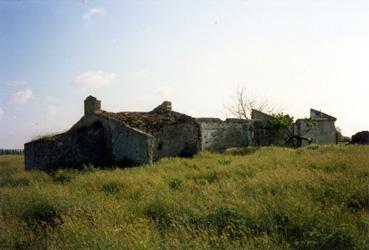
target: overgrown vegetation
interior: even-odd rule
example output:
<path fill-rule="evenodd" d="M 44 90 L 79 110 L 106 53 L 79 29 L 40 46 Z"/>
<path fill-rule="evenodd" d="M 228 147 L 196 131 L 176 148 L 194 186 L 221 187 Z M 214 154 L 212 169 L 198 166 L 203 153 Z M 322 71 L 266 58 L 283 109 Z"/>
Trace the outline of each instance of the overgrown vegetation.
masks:
<path fill-rule="evenodd" d="M 284 128 L 291 128 L 293 124 L 294 120 L 294 118 L 290 116 L 283 113 L 274 113 L 273 112 L 272 117 L 270 120 L 270 124 L 272 128 L 277 128 L 275 129 Z"/>
<path fill-rule="evenodd" d="M 37 136 L 31 139 L 31 141 L 55 141 L 58 137 L 60 133 L 58 133 L 54 132 L 56 133 L 51 133 Z"/>
<path fill-rule="evenodd" d="M 152 165 L 126 169 L 94 169 L 89 167 L 79 170 L 60 169 L 49 173 L 38 171 L 24 171 L 22 156 L 0 156 L 0 249 L 201 249 L 369 249 L 369 204 L 368 195 L 369 171 L 369 146 L 325 146 L 311 145 L 305 148 L 291 149 L 274 147 L 241 149 L 230 149 L 222 154 L 203 152 L 191 159 L 177 158 L 164 159 Z"/>

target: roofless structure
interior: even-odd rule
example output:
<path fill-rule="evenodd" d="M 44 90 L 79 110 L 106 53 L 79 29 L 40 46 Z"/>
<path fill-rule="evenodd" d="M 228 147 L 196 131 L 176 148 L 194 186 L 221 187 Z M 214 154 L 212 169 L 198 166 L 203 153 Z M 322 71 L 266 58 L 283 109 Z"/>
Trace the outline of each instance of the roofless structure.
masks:
<path fill-rule="evenodd" d="M 98 166 L 127 166 L 140 165 L 156 161 L 163 157 L 171 157 L 175 156 L 186 157 L 192 156 L 201 150 L 220 151 L 232 147 L 263 146 L 272 145 L 294 147 L 303 146 L 311 143 L 322 144 L 331 144 L 336 143 L 335 118 L 322 112 L 311 109 L 310 119 L 299 119 L 290 126 L 281 128 L 273 126 L 273 117 L 256 110 L 252 111 L 252 119 L 248 120 L 240 119 L 228 119 L 224 121 L 217 118 L 194 118 L 184 114 L 173 111 L 171 102 L 165 101 L 159 106 L 148 112 L 109 112 L 101 109 L 101 101 L 92 96 L 88 96 L 84 102 L 84 116 L 67 132 L 38 139 L 25 144 L 25 169 L 50 169 L 60 167 L 73 167 L 85 164 L 92 164 Z"/>

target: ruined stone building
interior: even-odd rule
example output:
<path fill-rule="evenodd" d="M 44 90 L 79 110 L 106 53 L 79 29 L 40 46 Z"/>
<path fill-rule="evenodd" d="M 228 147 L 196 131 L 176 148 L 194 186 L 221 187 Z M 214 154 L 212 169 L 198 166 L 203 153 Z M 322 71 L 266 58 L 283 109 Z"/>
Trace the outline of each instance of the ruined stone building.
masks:
<path fill-rule="evenodd" d="M 163 157 L 181 156 L 185 157 L 192 156 L 201 150 L 220 151 L 232 147 L 263 146 L 273 145 L 294 147 L 306 145 L 311 143 L 322 144 L 335 144 L 336 140 L 335 118 L 312 108 L 309 119 L 298 119 L 291 127 L 283 128 L 276 128 L 271 125 L 272 116 L 253 110 L 251 120 L 236 119 L 228 119 L 224 121 L 217 118 L 195 118 L 173 111 L 170 102 L 166 101 L 149 112 L 122 112 L 114 113 L 101 110 L 101 102 L 94 97 L 90 96 L 84 100 L 84 116 L 67 132 L 38 139 L 25 144 L 25 169 L 49 169 L 58 167 L 79 166 L 86 164 L 93 164 L 99 166 L 109 166 L 113 165 L 126 166 L 139 165 L 154 162 Z"/>
<path fill-rule="evenodd" d="M 172 111 L 170 102 L 165 102 L 150 112 L 124 112 L 114 113 L 101 110 L 101 102 L 94 97 L 88 96 L 84 103 L 85 111 L 84 115 L 71 129 L 64 133 L 51 137 L 42 138 L 25 144 L 25 165 L 27 170 L 35 168 L 46 169 L 64 166 L 75 166 L 84 164 L 105 165 L 119 165 L 126 166 L 150 163 L 163 157 L 178 156 L 192 156 L 200 150 L 200 127 L 194 118 L 183 114 Z"/>

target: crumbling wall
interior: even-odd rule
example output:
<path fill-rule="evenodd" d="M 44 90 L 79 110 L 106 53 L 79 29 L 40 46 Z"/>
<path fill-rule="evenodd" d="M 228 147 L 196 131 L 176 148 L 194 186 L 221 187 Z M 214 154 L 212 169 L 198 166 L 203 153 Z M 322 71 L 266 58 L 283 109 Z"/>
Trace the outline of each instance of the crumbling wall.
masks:
<path fill-rule="evenodd" d="M 336 144 L 336 129 L 333 120 L 321 119 L 298 119 L 294 125 L 294 134 L 297 136 L 311 139 L 311 143 L 318 144 Z M 308 144 L 307 140 L 304 140 L 301 146 Z"/>
<path fill-rule="evenodd" d="M 233 119 L 228 119 L 224 121 L 217 118 L 198 118 L 197 120 L 201 128 L 201 150 L 222 151 L 227 148 L 235 147 L 260 146 L 268 146 L 272 145 L 279 146 L 290 146 L 290 139 L 293 134 L 292 128 L 272 128 L 268 120 L 255 120 Z"/>
<path fill-rule="evenodd" d="M 321 111 L 316 110 L 311 108 L 310 111 L 310 118 L 313 119 L 318 119 L 316 120 L 322 119 L 334 121 L 338 120 L 336 118 Z"/>
<path fill-rule="evenodd" d="M 109 155 L 112 157 L 108 164 L 113 164 L 121 166 L 127 166 L 140 165 L 150 163 L 153 161 L 153 148 L 154 140 L 152 136 L 138 129 L 136 129 L 110 118 L 103 116 L 98 113 L 87 115 L 85 115 L 71 130 L 79 129 L 79 127 L 87 127 L 93 125 L 97 120 L 105 124 L 106 129 L 109 136 L 105 139 L 109 140 L 110 145 L 110 150 Z"/>
<path fill-rule="evenodd" d="M 198 118 L 197 121 L 200 125 L 201 129 L 201 149 L 204 150 L 217 151 L 221 151 L 227 148 L 234 147 L 245 147 L 253 144 L 253 136 L 254 132 L 253 121 L 249 120 L 233 119 L 229 119 L 225 121 L 215 118 Z"/>
<path fill-rule="evenodd" d="M 58 167 L 80 166 L 84 164 L 104 165 L 112 163 L 111 146 L 111 139 L 110 130 L 106 123 L 98 120 L 87 126 L 80 126 L 65 133 L 50 137 L 44 138 L 34 141 L 25 144 L 25 169 L 50 169 Z"/>
<path fill-rule="evenodd" d="M 293 129 L 292 127 L 284 128 L 276 128 L 271 126 L 268 120 L 256 120 L 253 122 L 254 130 L 253 146 L 268 146 L 272 145 L 277 146 L 291 146 L 292 142 L 291 143 L 291 138 L 293 135 Z"/>
<path fill-rule="evenodd" d="M 154 159 L 157 160 L 163 157 L 168 157 L 177 156 L 188 157 L 192 156 L 200 151 L 200 127 L 193 118 L 188 117 L 188 119 L 185 119 L 174 124 L 167 125 L 163 124 L 161 128 L 153 132 L 153 136 L 155 137 L 154 155 Z"/>
<path fill-rule="evenodd" d="M 131 128 L 125 125 L 120 124 L 112 120 L 110 120 L 109 124 L 111 129 L 112 137 L 112 152 L 114 164 L 122 166 L 127 166 L 140 165 L 150 163 L 152 163 L 154 159 L 153 150 L 155 141 L 152 135 L 146 133 L 137 129 Z"/>
<path fill-rule="evenodd" d="M 92 114 L 82 117 L 68 132 L 51 137 L 41 139 L 25 144 L 25 163 L 26 169 L 50 169 L 60 167 L 71 167 L 80 166 L 84 164 L 92 164 L 98 166 L 110 166 L 114 164 L 124 166 L 139 165 L 152 162 L 153 156 L 152 150 L 153 148 L 153 140 L 152 136 L 140 131 L 118 123 L 118 122 L 100 116 L 96 114 Z"/>

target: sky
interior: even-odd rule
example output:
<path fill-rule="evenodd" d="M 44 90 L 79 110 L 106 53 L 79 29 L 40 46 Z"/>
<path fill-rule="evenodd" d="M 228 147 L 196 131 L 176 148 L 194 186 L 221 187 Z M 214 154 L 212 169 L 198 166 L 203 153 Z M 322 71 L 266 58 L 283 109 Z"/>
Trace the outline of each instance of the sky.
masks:
<path fill-rule="evenodd" d="M 281 0 L 207 1 L 203 0 L 101 1 L 78 0 L 54 1 L 12 1 L 0 0 L 0 148 L 23 148 L 24 143 L 40 135 L 66 131 L 83 116 L 83 99 L 92 94 L 102 101 L 102 109 L 110 111 L 149 111 L 166 99 L 171 101 L 174 110 L 196 117 L 229 117 L 224 106 L 234 105 L 237 88 L 242 86 L 250 98 L 267 103 L 277 112 L 287 113 L 297 118 L 309 117 L 309 108 L 321 110 L 338 118 L 336 125 L 348 136 L 362 130 L 369 130 L 369 1 L 351 0 Z"/>

